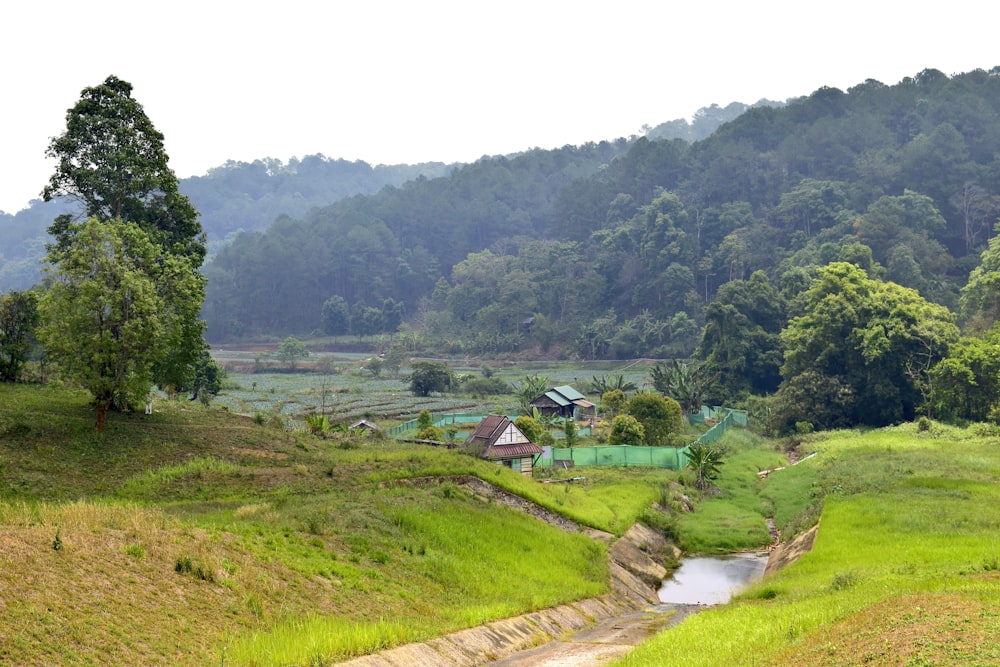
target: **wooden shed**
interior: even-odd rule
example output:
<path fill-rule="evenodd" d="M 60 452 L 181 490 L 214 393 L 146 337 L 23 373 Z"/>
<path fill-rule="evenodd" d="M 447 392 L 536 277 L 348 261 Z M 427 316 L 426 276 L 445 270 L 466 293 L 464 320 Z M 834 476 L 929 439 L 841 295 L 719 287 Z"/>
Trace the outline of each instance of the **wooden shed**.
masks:
<path fill-rule="evenodd" d="M 462 445 L 462 449 L 478 456 L 505 466 L 528 477 L 532 475 L 534 459 L 544 451 L 527 438 L 508 417 L 501 415 L 487 415 Z"/>
<path fill-rule="evenodd" d="M 540 414 L 556 416 L 565 419 L 581 419 L 592 420 L 596 413 L 595 405 L 586 399 L 585 396 L 570 386 L 564 385 L 552 389 L 530 402 L 530 406 L 536 408 Z"/>

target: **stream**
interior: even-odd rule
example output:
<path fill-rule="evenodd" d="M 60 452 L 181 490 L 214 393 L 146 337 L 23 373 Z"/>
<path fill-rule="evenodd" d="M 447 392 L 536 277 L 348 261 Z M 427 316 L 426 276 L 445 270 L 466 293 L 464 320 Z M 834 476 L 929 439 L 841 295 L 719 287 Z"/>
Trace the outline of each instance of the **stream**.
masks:
<path fill-rule="evenodd" d="M 519 652 L 505 659 L 489 663 L 495 667 L 590 667 L 604 664 L 625 655 L 634 647 L 651 636 L 683 620 L 686 616 L 698 612 L 706 606 L 726 603 L 736 591 L 762 577 L 768 558 L 754 554 L 737 554 L 724 556 L 685 558 L 671 578 L 664 581 L 658 593 L 661 602 L 642 611 L 607 620 L 592 628 L 529 650 Z"/>
<path fill-rule="evenodd" d="M 725 556 L 685 558 L 671 578 L 664 581 L 658 593 L 659 599 L 664 603 L 706 605 L 723 604 L 729 601 L 732 595 L 741 588 L 761 578 L 768 561 L 767 555 L 761 556 L 754 554 L 734 554 Z"/>

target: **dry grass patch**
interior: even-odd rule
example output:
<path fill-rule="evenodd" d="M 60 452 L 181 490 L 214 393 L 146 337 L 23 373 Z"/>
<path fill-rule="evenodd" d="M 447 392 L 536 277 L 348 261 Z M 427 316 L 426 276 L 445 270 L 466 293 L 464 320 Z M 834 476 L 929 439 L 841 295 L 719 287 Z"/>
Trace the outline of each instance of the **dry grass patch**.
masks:
<path fill-rule="evenodd" d="M 800 667 L 843 665 L 899 666 L 906 665 L 996 665 L 1000 660 L 1000 611 L 972 593 L 928 593 L 897 597 L 872 606 L 808 637 L 799 645 L 793 647 L 771 661 L 771 665 L 796 665 Z M 1000 583 L 1000 577 L 993 576 L 993 585 Z"/>
<path fill-rule="evenodd" d="M 291 613 L 306 613 L 305 601 L 331 595 L 329 586 L 305 577 L 276 562 L 264 563 L 243 549 L 236 538 L 189 528 L 153 509 L 80 502 L 64 505 L 0 505 L 0 628 L 0 664 L 33 665 L 78 664 L 206 665 L 220 663 L 220 649 L 232 635 L 260 629 Z M 190 571 L 178 571 L 178 563 L 187 559 L 195 565 Z"/>

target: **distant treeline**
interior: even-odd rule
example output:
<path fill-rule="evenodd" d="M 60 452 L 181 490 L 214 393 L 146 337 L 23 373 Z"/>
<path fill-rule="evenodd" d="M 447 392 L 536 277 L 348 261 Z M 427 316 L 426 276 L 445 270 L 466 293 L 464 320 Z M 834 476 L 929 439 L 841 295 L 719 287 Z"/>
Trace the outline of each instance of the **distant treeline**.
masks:
<path fill-rule="evenodd" d="M 1000 78 L 996 69 L 951 76 L 927 69 L 892 86 L 869 80 L 845 91 L 825 87 L 783 106 L 753 106 L 702 141 L 636 139 L 531 151 L 515 156 L 483 159 L 441 178 L 422 178 L 366 196 L 353 196 L 295 219 L 285 216 L 263 233 L 240 235 L 206 267 L 209 283 L 205 312 L 211 339 L 321 332 L 323 304 L 337 296 L 359 311 L 379 307 L 388 299 L 403 305 L 404 321 L 451 350 L 486 352 L 556 345 L 585 357 L 689 354 L 700 340 L 706 310 L 722 284 L 762 271 L 787 299 L 806 288 L 816 268 L 835 260 L 859 258 L 878 276 L 915 289 L 933 301 L 951 307 L 992 232 L 1000 206 Z"/>

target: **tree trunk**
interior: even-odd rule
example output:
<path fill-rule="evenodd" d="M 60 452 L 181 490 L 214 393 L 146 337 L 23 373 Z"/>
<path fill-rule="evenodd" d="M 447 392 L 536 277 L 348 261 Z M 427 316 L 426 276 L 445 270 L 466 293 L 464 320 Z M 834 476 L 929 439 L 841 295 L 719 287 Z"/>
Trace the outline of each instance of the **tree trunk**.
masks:
<path fill-rule="evenodd" d="M 103 432 L 105 427 L 107 413 L 109 406 L 109 401 L 99 399 L 97 402 L 97 415 L 96 430 L 99 432 Z"/>

